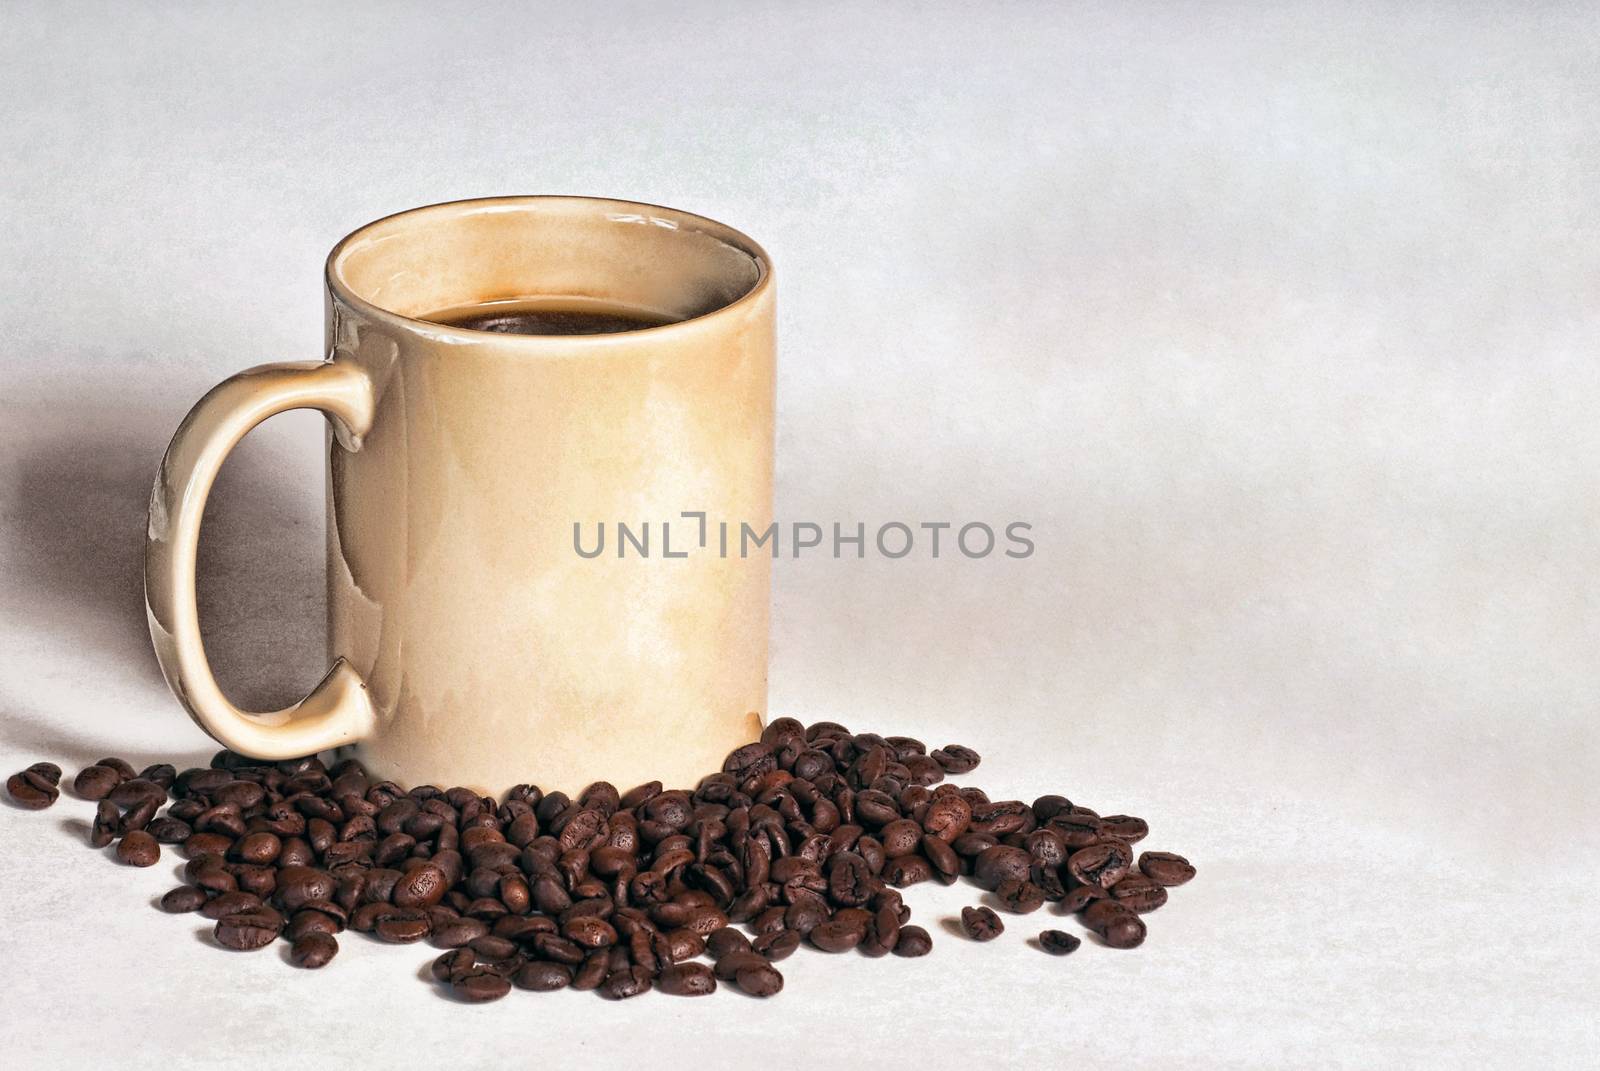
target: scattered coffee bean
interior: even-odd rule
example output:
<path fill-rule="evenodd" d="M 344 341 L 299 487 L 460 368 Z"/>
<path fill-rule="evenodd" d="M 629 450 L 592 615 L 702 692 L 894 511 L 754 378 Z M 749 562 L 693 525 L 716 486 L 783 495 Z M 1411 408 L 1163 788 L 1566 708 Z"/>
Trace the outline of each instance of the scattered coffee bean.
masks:
<path fill-rule="evenodd" d="M 1039 936 L 1040 947 L 1045 951 L 1054 955 L 1063 956 L 1071 953 L 1079 948 L 1081 944 L 1081 938 L 1060 930 L 1051 929 L 1043 931 Z"/>
<path fill-rule="evenodd" d="M 917 925 L 907 925 L 901 927 L 897 941 L 893 950 L 895 955 L 910 958 L 918 957 L 928 954 L 932 948 L 931 937 L 926 929 Z"/>
<path fill-rule="evenodd" d="M 735 976 L 735 983 L 741 991 L 751 996 L 763 998 L 775 995 L 783 989 L 783 977 L 779 970 L 764 962 L 759 965 L 749 966 L 739 970 Z"/>
<path fill-rule="evenodd" d="M 74 792 L 83 799 L 94 801 L 103 800 L 124 778 L 118 770 L 106 765 L 95 765 L 83 768 L 75 778 L 73 784 Z"/>
<path fill-rule="evenodd" d="M 331 934 L 313 931 L 302 935 L 295 939 L 290 950 L 290 959 L 294 965 L 309 969 L 321 968 L 331 961 L 338 952 L 338 942 Z"/>
<path fill-rule="evenodd" d="M 118 860 L 127 865 L 138 867 L 150 867 L 160 860 L 160 845 L 153 836 L 142 830 L 134 830 L 125 834 L 117 845 L 115 852 Z"/>
<path fill-rule="evenodd" d="M 1138 867 L 1144 874 L 1165 887 L 1173 887 L 1183 885 L 1195 876 L 1196 870 L 1184 857 L 1172 853 L 1147 851 L 1141 854 L 1138 861 Z"/>
<path fill-rule="evenodd" d="M 571 984 L 573 976 L 572 968 L 563 964 L 546 961 L 531 961 L 520 968 L 514 979 L 514 984 L 519 988 L 535 991 L 552 991 L 565 988 Z"/>
<path fill-rule="evenodd" d="M 36 763 L 24 770 L 14 774 L 7 780 L 7 790 L 14 802 L 25 809 L 38 810 L 51 806 L 59 796 L 60 768 L 52 763 Z"/>
<path fill-rule="evenodd" d="M 962 908 L 961 915 L 962 928 L 971 939 L 981 942 L 991 941 L 1004 931 L 1004 925 L 996 913 L 988 907 L 979 906 Z"/>
<path fill-rule="evenodd" d="M 1004 909 L 1012 913 L 1023 914 L 1035 911 L 1044 904 L 1044 892 L 1031 881 L 1013 878 L 1002 882 L 995 890 L 996 897 Z"/>
<path fill-rule="evenodd" d="M 510 981 L 498 973 L 485 969 L 472 969 L 451 978 L 449 982 L 451 990 L 457 998 L 469 1003 L 482 1003 L 497 1000 L 507 995 L 512 987 Z"/>
<path fill-rule="evenodd" d="M 231 914 L 217 921 L 214 931 L 215 940 L 225 948 L 237 951 L 257 950 L 270 944 L 278 938 L 281 920 L 267 909 Z"/>
<path fill-rule="evenodd" d="M 702 963 L 688 962 L 667 967 L 656 979 L 656 986 L 662 993 L 681 996 L 697 996 L 710 994 L 717 989 L 717 980 L 710 967 Z"/>
<path fill-rule="evenodd" d="M 207 902 L 206 892 L 202 889 L 191 885 L 183 885 L 172 889 L 161 898 L 160 905 L 162 910 L 169 913 L 185 913 L 197 911 Z"/>

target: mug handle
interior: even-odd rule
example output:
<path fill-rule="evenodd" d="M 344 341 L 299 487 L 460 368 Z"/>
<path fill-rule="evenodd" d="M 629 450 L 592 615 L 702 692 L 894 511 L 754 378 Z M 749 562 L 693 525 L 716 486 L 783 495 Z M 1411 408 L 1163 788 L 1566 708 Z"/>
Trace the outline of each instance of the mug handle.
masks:
<path fill-rule="evenodd" d="M 274 760 L 300 757 L 354 742 L 371 734 L 377 721 L 365 681 L 340 657 L 321 681 L 302 701 L 277 712 L 253 713 L 240 710 L 225 697 L 210 669 L 199 626 L 196 592 L 196 556 L 204 507 L 215 478 L 230 451 L 252 428 L 273 415 L 296 408 L 318 408 L 328 417 L 342 446 L 355 451 L 370 428 L 375 407 L 373 386 L 366 373 L 351 364 L 326 361 L 265 364 L 240 373 L 218 384 L 193 407 L 175 433 L 162 462 L 150 500 L 145 559 L 145 597 L 152 640 L 163 674 L 174 693 L 200 728 L 229 749 L 249 757 Z"/>

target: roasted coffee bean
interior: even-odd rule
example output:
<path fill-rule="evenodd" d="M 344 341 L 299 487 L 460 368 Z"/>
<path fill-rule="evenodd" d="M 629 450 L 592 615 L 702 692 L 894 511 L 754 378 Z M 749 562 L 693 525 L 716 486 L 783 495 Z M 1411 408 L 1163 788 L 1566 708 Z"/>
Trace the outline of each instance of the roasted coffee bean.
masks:
<path fill-rule="evenodd" d="M 455 997 L 467 1003 L 483 1003 L 500 999 L 510 992 L 511 982 L 501 974 L 484 968 L 473 968 L 455 975 L 449 981 L 450 990 Z"/>
<path fill-rule="evenodd" d="M 167 800 L 166 790 L 152 782 L 143 779 L 135 778 L 120 783 L 105 797 L 121 808 L 130 809 L 151 801 L 161 804 Z"/>
<path fill-rule="evenodd" d="M 430 907 L 440 902 L 448 890 L 448 883 L 443 872 L 435 865 L 429 863 L 415 868 L 396 878 L 391 886 L 393 903 L 400 908 L 423 908 Z"/>
<path fill-rule="evenodd" d="M 783 989 L 783 976 L 778 970 L 763 960 L 760 965 L 744 967 L 735 974 L 734 980 L 739 989 L 750 996 L 764 998 L 775 995 Z"/>
<path fill-rule="evenodd" d="M 857 920 L 842 920 L 835 918 L 814 927 L 807 935 L 808 940 L 817 948 L 825 952 L 836 953 L 848 951 L 858 946 L 866 935 L 866 925 Z"/>
<path fill-rule="evenodd" d="M 751 951 L 752 942 L 741 932 L 730 926 L 715 931 L 705 939 L 705 949 L 714 960 L 718 960 L 733 952 Z"/>
<path fill-rule="evenodd" d="M 679 996 L 698 996 L 711 994 L 717 989 L 717 980 L 710 967 L 701 963 L 687 962 L 672 965 L 661 971 L 655 982 L 656 987 L 665 994 Z"/>
<path fill-rule="evenodd" d="M 960 775 L 968 773 L 979 765 L 981 759 L 978 753 L 970 748 L 959 745 L 947 745 L 943 748 L 937 749 L 930 753 L 930 757 L 936 761 L 947 774 Z"/>
<path fill-rule="evenodd" d="M 90 829 L 89 842 L 92 847 L 103 848 L 111 844 L 116 838 L 121 827 L 121 815 L 119 809 L 108 801 L 102 800 L 97 804 L 96 813 Z"/>
<path fill-rule="evenodd" d="M 991 908 L 979 906 L 962 908 L 961 921 L 963 930 L 971 939 L 981 942 L 992 940 L 1003 932 L 1004 926 L 997 914 Z"/>
<path fill-rule="evenodd" d="M 490 933 L 490 926 L 481 920 L 461 917 L 457 917 L 441 925 L 433 924 L 430 940 L 436 947 L 449 949 L 462 947 Z"/>
<path fill-rule="evenodd" d="M 236 951 L 258 950 L 277 940 L 282 920 L 268 909 L 231 914 L 217 921 L 214 931 L 215 941 L 224 947 Z"/>
<path fill-rule="evenodd" d="M 1032 857 L 1026 850 L 1005 845 L 996 845 L 983 850 L 974 861 L 973 878 L 982 888 L 994 890 L 1003 882 L 1009 880 L 1027 880 L 1031 874 Z"/>
<path fill-rule="evenodd" d="M 1079 884 L 1067 889 L 1060 901 L 1063 910 L 1069 913 L 1079 912 L 1095 900 L 1107 898 L 1110 892 L 1095 885 L 1083 885 Z"/>
<path fill-rule="evenodd" d="M 1183 885 L 1195 876 L 1196 870 L 1185 857 L 1167 852 L 1147 852 L 1140 854 L 1138 861 L 1138 870 L 1165 887 L 1173 887 Z"/>
<path fill-rule="evenodd" d="M 652 978 L 645 968 L 636 965 L 629 967 L 619 967 L 611 971 L 598 989 L 601 996 L 607 999 L 620 1000 L 640 995 L 649 991 L 652 987 Z"/>
<path fill-rule="evenodd" d="M 294 940 L 290 950 L 290 960 L 296 966 L 309 969 L 321 968 L 331 961 L 338 952 L 338 943 L 335 937 L 325 932 L 314 931 L 303 934 Z"/>
<path fill-rule="evenodd" d="M 24 770 L 14 774 L 7 780 L 7 790 L 15 803 L 23 808 L 33 810 L 43 809 L 53 804 L 59 796 L 60 768 L 51 762 L 36 763 Z"/>
<path fill-rule="evenodd" d="M 1109 947 L 1121 949 L 1130 949 L 1142 944 L 1146 935 L 1146 925 L 1138 915 L 1125 906 L 1113 900 L 1101 900 L 1094 903 L 1082 915 L 1084 922 L 1099 935 Z"/>
<path fill-rule="evenodd" d="M 1040 947 L 1045 951 L 1054 955 L 1066 955 L 1076 950 L 1081 944 L 1081 939 L 1073 935 L 1060 930 L 1050 929 L 1042 932 L 1039 936 Z"/>
<path fill-rule="evenodd" d="M 162 844 L 183 844 L 192 833 L 191 827 L 185 822 L 169 816 L 155 818 L 144 828 Z M 100 801 L 105 803 L 110 801 Z"/>
<path fill-rule="evenodd" d="M 251 893 L 235 890 L 220 893 L 210 899 L 201 909 L 201 914 L 210 919 L 219 920 L 235 913 L 259 911 L 265 906 L 259 897 Z"/>
<path fill-rule="evenodd" d="M 118 843 L 115 852 L 119 861 L 127 865 L 138 867 L 150 867 L 159 861 L 161 852 L 159 844 L 153 836 L 142 830 L 134 830 L 125 834 Z"/>
<path fill-rule="evenodd" d="M 411 943 L 427 937 L 431 929 L 431 924 L 426 911 L 416 908 L 381 905 L 373 918 L 373 932 L 382 940 L 389 943 Z"/>
<path fill-rule="evenodd" d="M 1043 905 L 1045 896 L 1038 886 L 1027 880 L 1008 879 L 995 888 L 995 895 L 1002 907 L 1009 912 L 1019 914 L 1031 913 Z"/>
<path fill-rule="evenodd" d="M 114 768 L 103 765 L 93 765 L 80 770 L 73 782 L 74 792 L 83 799 L 94 801 L 103 801 L 106 797 L 123 779 L 122 774 Z"/>
<path fill-rule="evenodd" d="M 931 935 L 922 927 L 917 925 L 901 926 L 898 939 L 893 950 L 895 955 L 911 958 L 918 957 L 928 954 L 932 947 Z"/>
<path fill-rule="evenodd" d="M 304 909 L 294 914 L 286 928 L 285 935 L 292 943 L 309 934 L 320 933 L 332 936 L 342 931 L 343 925 L 338 919 L 323 912 L 310 909 Z"/>
<path fill-rule="evenodd" d="M 136 777 L 136 771 L 127 761 L 116 757 L 101 758 L 95 765 L 109 768 L 116 772 L 120 781 L 130 780 Z"/>
<path fill-rule="evenodd" d="M 535 961 L 525 964 L 515 975 L 513 981 L 518 988 L 541 992 L 552 991 L 568 987 L 574 978 L 572 968 L 563 964 L 544 961 Z"/>
<path fill-rule="evenodd" d="M 1101 830 L 1103 834 L 1131 843 L 1139 841 L 1148 835 L 1149 829 L 1147 824 L 1143 819 L 1126 815 L 1109 815 L 1100 817 Z"/>
<path fill-rule="evenodd" d="M 1136 873 L 1123 878 L 1109 888 L 1111 897 L 1118 902 L 1141 914 L 1156 910 L 1167 902 L 1168 896 L 1167 890 L 1160 883 L 1145 875 Z"/>
<path fill-rule="evenodd" d="M 792 930 L 781 930 L 762 935 L 749 944 L 749 949 L 774 962 L 781 961 L 797 950 L 801 943 L 801 934 Z"/>
<path fill-rule="evenodd" d="M 1126 844 L 1118 841 L 1104 841 L 1076 851 L 1068 858 L 1067 867 L 1072 877 L 1080 883 L 1108 889 L 1127 875 L 1133 864 L 1133 856 Z"/>
<path fill-rule="evenodd" d="M 277 835 L 267 832 L 257 832 L 245 836 L 234 845 L 234 856 L 242 862 L 260 865 L 272 864 L 278 857 L 282 848 L 282 841 Z"/>
<path fill-rule="evenodd" d="M 197 911 L 208 901 L 204 890 L 192 885 L 182 885 L 171 890 L 163 896 L 160 902 L 161 910 L 170 913 L 185 913 Z"/>

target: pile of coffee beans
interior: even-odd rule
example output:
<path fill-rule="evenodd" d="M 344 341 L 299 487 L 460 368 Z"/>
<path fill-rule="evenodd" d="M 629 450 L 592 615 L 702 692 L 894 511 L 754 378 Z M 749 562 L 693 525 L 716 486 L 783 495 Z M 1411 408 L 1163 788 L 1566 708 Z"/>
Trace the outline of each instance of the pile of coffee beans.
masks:
<path fill-rule="evenodd" d="M 784 988 L 778 964 L 805 943 L 823 952 L 918 957 L 932 950 L 930 933 L 913 923 L 899 889 L 925 881 L 973 880 L 1006 913 L 1026 915 L 1051 902 L 1060 914 L 1074 914 L 1110 948 L 1132 948 L 1145 940 L 1145 915 L 1196 872 L 1180 855 L 1132 849 L 1148 833 L 1145 821 L 1125 815 L 1102 816 L 1059 795 L 994 802 L 980 789 L 944 782 L 977 768 L 979 755 L 960 745 L 928 751 L 920 741 L 780 718 L 690 791 L 649 782 L 625 792 L 599 781 L 573 797 L 524 783 L 497 802 L 467 789 L 374 782 L 355 760 L 260 762 L 224 750 L 203 770 L 157 764 L 138 772 L 121 759 L 107 758 L 77 773 L 72 790 L 98 806 L 88 840 L 131 867 L 157 864 L 164 844 L 182 853 L 184 882 L 161 898 L 162 910 L 205 916 L 223 948 L 247 952 L 287 940 L 290 962 L 310 970 L 328 965 L 349 929 L 395 945 L 427 941 L 441 950 L 431 974 L 455 998 L 473 1003 L 499 999 L 515 988 L 540 992 L 573 987 L 621 1000 L 653 989 L 675 996 L 706 996 L 725 982 L 752 996 L 769 997 Z M 22 808 L 47 808 L 59 795 L 60 768 L 41 762 L 7 780 L 8 794 Z M 960 927 L 975 941 L 993 940 L 1006 929 L 995 909 L 985 905 L 964 909 Z M 1049 928 L 1038 935 L 1038 947 L 1057 956 L 1077 950 L 1081 938 Z"/>

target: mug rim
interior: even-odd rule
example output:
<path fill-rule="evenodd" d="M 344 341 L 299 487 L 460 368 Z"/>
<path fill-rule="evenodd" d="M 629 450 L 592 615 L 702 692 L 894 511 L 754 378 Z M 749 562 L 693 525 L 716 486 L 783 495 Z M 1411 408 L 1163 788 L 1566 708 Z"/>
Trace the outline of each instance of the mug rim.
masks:
<path fill-rule="evenodd" d="M 397 211 L 370 221 L 345 235 L 332 247 L 324 263 L 324 282 L 332 297 L 368 317 L 405 331 L 453 342 L 480 342 L 536 348 L 615 344 L 643 336 L 688 329 L 723 316 L 759 299 L 773 287 L 773 268 L 769 254 L 758 243 L 739 230 L 705 216 L 664 205 L 595 196 L 555 194 L 527 194 L 464 198 L 433 203 Z M 436 214 L 466 214 L 475 210 L 512 209 L 562 203 L 635 215 L 647 212 L 666 213 L 676 222 L 688 222 L 749 256 L 757 267 L 757 278 L 748 290 L 730 302 L 688 318 L 627 331 L 581 335 L 541 335 L 492 332 L 443 324 L 399 313 L 358 294 L 342 274 L 341 257 L 375 229 L 409 217 Z"/>

